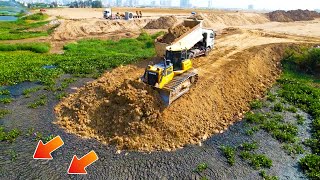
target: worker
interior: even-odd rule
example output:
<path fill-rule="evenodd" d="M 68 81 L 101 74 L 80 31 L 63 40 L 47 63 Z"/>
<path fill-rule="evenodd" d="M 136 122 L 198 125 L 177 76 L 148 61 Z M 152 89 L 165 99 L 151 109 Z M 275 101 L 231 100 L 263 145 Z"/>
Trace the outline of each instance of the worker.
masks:
<path fill-rule="evenodd" d="M 142 17 L 142 11 L 139 11 L 140 17 L 141 19 Z"/>

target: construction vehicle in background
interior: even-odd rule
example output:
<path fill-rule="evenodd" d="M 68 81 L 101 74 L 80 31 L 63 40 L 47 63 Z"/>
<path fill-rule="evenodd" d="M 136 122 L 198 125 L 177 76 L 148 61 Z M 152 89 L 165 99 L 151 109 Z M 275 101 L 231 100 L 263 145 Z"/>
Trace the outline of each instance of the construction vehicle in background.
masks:
<path fill-rule="evenodd" d="M 136 18 L 142 18 L 142 12 L 140 11 L 136 11 L 136 15 L 133 14 L 135 13 L 129 12 L 125 12 L 124 14 L 120 14 L 118 11 L 116 14 L 112 14 L 112 9 L 110 8 L 106 8 L 103 12 L 103 17 L 106 19 L 114 20 L 117 19 L 121 19 L 130 20 Z"/>
<path fill-rule="evenodd" d="M 202 26 L 202 21 L 192 19 L 188 19 L 183 22 L 183 26 L 191 28 L 191 29 L 170 44 L 162 43 L 156 40 L 155 45 L 156 51 L 158 56 L 162 56 L 165 60 L 163 62 L 153 65 L 148 65 L 142 78 L 141 78 L 143 82 L 154 87 L 158 90 L 165 105 L 168 106 L 174 101 L 190 90 L 190 87 L 198 81 L 198 71 L 192 67 L 192 58 L 202 55 L 207 55 L 213 49 L 214 45 L 215 31 L 208 29 L 204 29 Z"/>

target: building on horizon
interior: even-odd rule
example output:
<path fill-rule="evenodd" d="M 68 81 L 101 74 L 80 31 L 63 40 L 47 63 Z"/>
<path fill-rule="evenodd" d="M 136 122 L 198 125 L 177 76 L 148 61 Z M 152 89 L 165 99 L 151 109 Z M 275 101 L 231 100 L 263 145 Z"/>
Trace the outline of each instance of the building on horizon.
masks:
<path fill-rule="evenodd" d="M 190 0 L 180 0 L 180 7 L 183 8 L 190 8 L 191 7 Z"/>

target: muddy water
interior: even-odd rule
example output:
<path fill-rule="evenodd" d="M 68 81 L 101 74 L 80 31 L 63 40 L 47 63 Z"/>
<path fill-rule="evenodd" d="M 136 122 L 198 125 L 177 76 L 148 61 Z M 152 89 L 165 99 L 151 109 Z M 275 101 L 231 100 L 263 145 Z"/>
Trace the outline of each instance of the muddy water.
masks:
<path fill-rule="evenodd" d="M 42 132 L 44 136 L 52 134 L 61 136 L 65 143 L 63 147 L 53 153 L 54 160 L 49 161 L 33 160 L 32 156 L 37 144 L 33 136 L 26 136 L 26 132 L 13 143 L 0 142 L 0 179 L 32 179 L 36 178 L 45 179 L 199 179 L 205 176 L 211 179 L 259 179 L 259 171 L 254 170 L 237 156 L 235 166 L 229 166 L 219 147 L 223 145 L 237 146 L 244 142 L 248 142 L 257 141 L 260 146 L 256 153 L 265 154 L 273 160 L 273 167 L 266 172 L 272 175 L 276 175 L 283 179 L 305 179 L 305 177 L 297 167 L 297 158 L 293 158 L 285 153 L 278 142 L 265 132 L 261 130 L 253 136 L 247 136 L 245 132 L 248 128 L 245 121 L 239 122 L 230 127 L 226 132 L 214 136 L 203 142 L 201 146 L 191 145 L 187 145 L 182 149 L 172 152 L 158 152 L 146 153 L 123 151 L 117 155 L 115 147 L 111 145 L 106 146 L 93 139 L 83 139 L 75 135 L 66 132 L 52 123 L 55 119 L 53 108 L 58 103 L 53 94 L 42 91 L 33 94 L 31 98 L 17 97 L 14 102 L 7 106 L 0 105 L 0 107 L 12 110 L 11 114 L 0 120 L 0 124 L 4 125 L 8 129 L 17 127 L 25 132 L 29 128 L 33 128 L 37 131 Z M 95 150 L 100 159 L 91 166 L 87 168 L 88 175 L 84 176 L 72 175 L 67 175 L 67 169 L 73 155 L 80 157 L 92 150 Z M 31 102 L 41 94 L 46 94 L 50 100 L 47 105 L 34 110 L 26 107 L 29 102 Z M 199 163 L 207 163 L 209 168 L 200 174 L 193 171 Z M 77 82 L 72 84 L 68 92 L 72 92 L 73 87 L 82 86 L 83 82 Z M 9 154 L 13 149 L 17 155 L 17 160 L 12 161 Z M 287 114 L 285 119 L 290 119 L 294 118 L 294 114 Z M 302 128 L 301 130 L 308 135 L 308 130 Z M 300 112 L 307 117 L 307 114 Z"/>

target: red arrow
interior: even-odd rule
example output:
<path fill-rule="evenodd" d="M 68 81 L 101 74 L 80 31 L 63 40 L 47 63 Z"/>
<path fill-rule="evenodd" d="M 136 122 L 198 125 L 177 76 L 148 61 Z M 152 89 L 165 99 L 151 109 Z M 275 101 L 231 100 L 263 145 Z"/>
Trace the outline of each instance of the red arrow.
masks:
<path fill-rule="evenodd" d="M 51 155 L 52 152 L 64 145 L 64 143 L 60 136 L 57 136 L 45 144 L 40 140 L 34 153 L 33 158 L 36 159 L 43 159 L 50 160 L 54 158 Z"/>
<path fill-rule="evenodd" d="M 94 151 L 90 151 L 89 153 L 84 156 L 80 159 L 78 159 L 76 155 L 74 155 L 72 160 L 68 169 L 68 174 L 87 174 L 87 170 L 86 172 L 85 168 L 93 163 L 98 160 L 98 156 L 97 155 Z"/>

